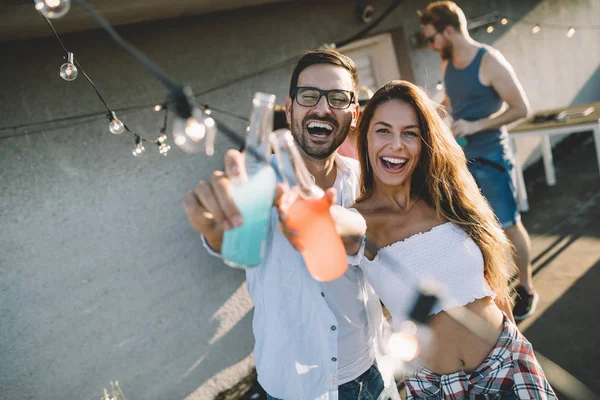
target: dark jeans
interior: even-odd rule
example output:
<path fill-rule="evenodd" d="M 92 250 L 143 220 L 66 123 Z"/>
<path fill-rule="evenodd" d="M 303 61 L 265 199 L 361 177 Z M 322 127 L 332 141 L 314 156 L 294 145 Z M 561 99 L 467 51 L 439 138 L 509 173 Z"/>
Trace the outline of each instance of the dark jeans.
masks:
<path fill-rule="evenodd" d="M 376 366 L 374 365 L 357 378 L 338 387 L 338 396 L 339 400 L 377 400 L 377 399 L 384 388 L 384 383 L 380 373 Z M 267 394 L 267 400 L 282 400 L 273 397 Z"/>

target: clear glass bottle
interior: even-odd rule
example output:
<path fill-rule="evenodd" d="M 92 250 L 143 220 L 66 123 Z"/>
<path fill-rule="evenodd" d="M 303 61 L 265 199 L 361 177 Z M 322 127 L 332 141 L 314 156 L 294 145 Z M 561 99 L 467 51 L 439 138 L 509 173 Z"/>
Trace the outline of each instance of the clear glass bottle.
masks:
<path fill-rule="evenodd" d="M 304 162 L 289 130 L 285 129 L 272 132 L 273 145 L 278 161 L 279 169 L 286 174 L 285 180 L 290 184 L 291 195 L 295 197 L 289 208 L 285 222 L 288 227 L 299 233 L 297 240 L 308 271 L 315 280 L 324 282 L 337 279 L 346 271 L 348 262 L 345 248 L 330 212 L 331 203 L 324 195 L 323 190 L 315 184 Z"/>
<path fill-rule="evenodd" d="M 247 176 L 239 177 L 233 181 L 234 185 L 232 196 L 243 218 L 243 224 L 225 232 L 221 252 L 223 258 L 226 264 L 232 267 L 241 268 L 257 266 L 261 263 L 264 256 L 265 245 L 267 241 L 271 216 L 271 211 L 274 199 L 276 180 L 275 172 L 268 162 L 271 154 L 271 149 L 269 139 L 272 129 L 275 98 L 273 94 L 256 93 L 253 100 L 253 107 L 246 139 L 245 151 Z"/>

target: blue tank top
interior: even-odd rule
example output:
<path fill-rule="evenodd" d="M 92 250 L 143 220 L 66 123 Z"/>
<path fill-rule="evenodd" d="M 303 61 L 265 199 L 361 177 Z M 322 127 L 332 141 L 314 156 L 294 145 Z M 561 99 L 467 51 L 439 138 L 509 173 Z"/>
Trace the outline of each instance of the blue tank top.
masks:
<path fill-rule="evenodd" d="M 472 62 L 465 69 L 456 69 L 449 60 L 444 79 L 447 96 L 450 100 L 454 120 L 462 119 L 472 121 L 485 118 L 496 112 L 501 108 L 503 101 L 492 87 L 482 85 L 479 79 L 479 73 L 482 59 L 487 49 L 481 46 Z M 467 158 L 477 158 L 484 157 L 488 154 L 503 150 L 508 143 L 508 135 L 505 129 L 495 129 L 479 132 L 473 135 L 467 136 L 467 144 L 463 147 Z"/>

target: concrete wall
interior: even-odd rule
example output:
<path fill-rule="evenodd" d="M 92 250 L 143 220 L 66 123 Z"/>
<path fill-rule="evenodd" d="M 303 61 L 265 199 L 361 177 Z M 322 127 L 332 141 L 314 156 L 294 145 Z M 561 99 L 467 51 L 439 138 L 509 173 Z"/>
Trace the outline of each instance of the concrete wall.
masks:
<path fill-rule="evenodd" d="M 168 157 L 159 157 L 154 147 L 148 144 L 145 159 L 131 157 L 132 137 L 110 135 L 101 103 L 83 78 L 67 84 L 57 76 L 63 53 L 54 38 L 1 44 L 0 128 L 95 112 L 92 117 L 23 129 L 0 129 L 0 397 L 24 399 L 55 398 L 98 399 L 110 380 L 119 380 L 130 399 L 206 399 L 236 382 L 251 366 L 252 338 L 251 327 L 252 306 L 245 290 L 243 272 L 225 267 L 202 250 L 198 236 L 189 228 L 181 206 L 184 193 L 221 164 L 222 154 L 230 145 L 224 137 L 218 137 L 215 157 L 187 156 L 174 147 Z M 165 69 L 169 75 L 201 92 L 246 75 L 254 75 L 201 96 L 198 100 L 243 116 L 249 113 L 251 96 L 256 91 L 273 92 L 283 101 L 295 59 L 306 49 L 347 38 L 364 26 L 355 18 L 353 1 L 300 1 L 222 13 L 120 27 L 119 31 Z M 530 24 L 519 22 L 475 38 L 495 44 L 514 65 L 535 109 L 598 99 L 598 31 L 579 32 L 568 42 L 562 30 L 529 36 Z M 100 30 L 66 35 L 62 38 L 115 109 L 139 105 L 148 107 L 119 114 L 128 126 L 154 137 L 161 125 L 162 115 L 151 111 L 151 105 L 164 101 L 166 90 Z M 425 49 L 412 49 L 407 40 L 418 27 L 415 10 L 427 4 L 423 1 L 405 1 L 373 34 L 389 30 L 397 41 L 407 38 L 405 43 L 394 43 L 403 77 L 414 76 L 416 82 L 432 88 L 439 79 L 438 56 Z M 473 0 L 464 5 L 470 17 L 505 7 L 519 18 L 590 24 L 600 5 L 594 1 L 481 2 Z M 243 122 L 215 113 L 219 120 L 243 132 Z M 390 2 L 382 0 L 372 2 L 379 14 Z"/>

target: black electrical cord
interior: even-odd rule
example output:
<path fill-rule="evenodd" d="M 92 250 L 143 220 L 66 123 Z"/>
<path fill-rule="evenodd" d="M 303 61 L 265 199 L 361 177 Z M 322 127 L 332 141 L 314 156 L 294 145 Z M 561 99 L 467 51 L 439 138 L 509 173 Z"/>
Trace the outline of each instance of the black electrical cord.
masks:
<path fill-rule="evenodd" d="M 116 42 L 131 55 L 139 61 L 160 81 L 171 91 L 179 87 L 176 83 L 169 78 L 161 69 L 142 52 L 121 37 L 104 17 L 99 14 L 84 0 L 74 0 L 94 19 L 99 23 L 102 28 L 106 30 L 113 39 Z"/>

